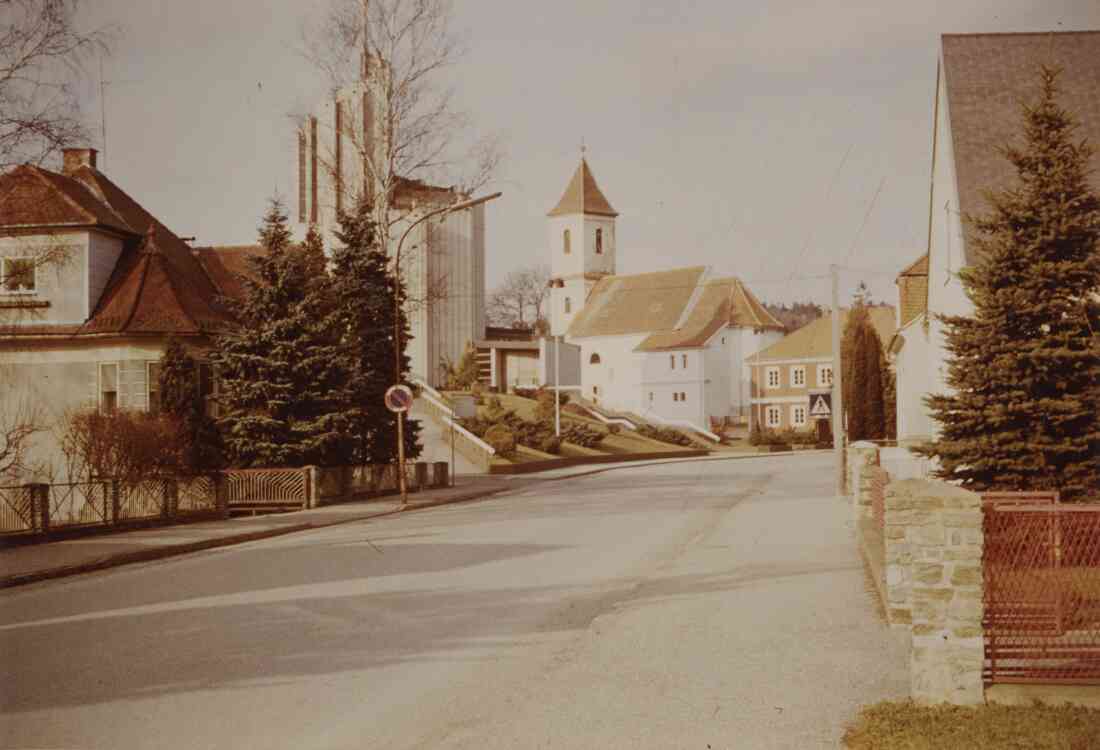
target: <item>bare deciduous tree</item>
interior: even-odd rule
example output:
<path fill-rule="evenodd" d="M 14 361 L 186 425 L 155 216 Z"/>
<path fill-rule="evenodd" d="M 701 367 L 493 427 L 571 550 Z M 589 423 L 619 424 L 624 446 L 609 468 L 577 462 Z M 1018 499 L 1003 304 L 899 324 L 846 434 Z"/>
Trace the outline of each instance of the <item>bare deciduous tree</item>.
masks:
<path fill-rule="evenodd" d="M 31 469 L 28 460 L 29 449 L 34 436 L 45 429 L 40 408 L 30 400 L 19 396 L 9 382 L 0 386 L 0 484 L 17 481 Z"/>
<path fill-rule="evenodd" d="M 82 62 L 92 53 L 106 51 L 110 32 L 106 30 L 81 30 L 74 19 L 78 0 L 0 0 L 0 171 L 22 162 L 40 163 L 66 145 L 88 141 L 88 131 L 80 117 L 78 98 L 73 84 L 80 76 Z"/>
<path fill-rule="evenodd" d="M 373 201 L 377 224 L 389 241 L 418 204 L 456 202 L 486 185 L 502 162 L 502 149 L 497 136 L 473 137 L 470 118 L 455 106 L 453 92 L 445 83 L 445 72 L 460 60 L 465 49 L 451 27 L 452 3 L 446 0 L 333 0 L 319 22 L 302 27 L 305 57 L 321 72 L 341 106 L 339 129 L 341 147 L 329 146 L 321 164 L 343 208 L 349 211 L 364 190 Z M 455 186 L 448 191 L 431 188 L 431 184 Z"/>
<path fill-rule="evenodd" d="M 486 307 L 487 318 L 494 325 L 507 327 L 538 328 L 545 323 L 544 306 L 549 294 L 548 282 L 550 277 L 550 269 L 544 265 L 537 265 L 510 272 L 505 279 L 489 296 Z"/>

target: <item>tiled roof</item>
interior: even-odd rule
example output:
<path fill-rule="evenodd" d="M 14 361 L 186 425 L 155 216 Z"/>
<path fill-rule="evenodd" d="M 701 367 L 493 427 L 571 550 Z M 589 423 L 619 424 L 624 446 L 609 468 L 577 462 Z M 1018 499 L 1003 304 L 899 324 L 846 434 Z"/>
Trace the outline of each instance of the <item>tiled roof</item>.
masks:
<path fill-rule="evenodd" d="M 720 329 L 730 326 L 758 329 L 784 330 L 783 325 L 770 314 L 737 278 L 726 278 L 705 282 L 702 290 L 683 324 L 677 329 L 652 333 L 637 347 L 636 351 L 654 351 L 702 347 Z"/>
<path fill-rule="evenodd" d="M 106 177 L 92 167 L 84 166 L 67 176 L 26 165 L 0 177 L 0 194 L 12 200 L 0 201 L 7 211 L 0 213 L 0 227 L 27 226 L 53 227 L 73 224 L 103 227 L 125 235 L 122 252 L 90 319 L 70 333 L 74 335 L 114 333 L 198 334 L 223 329 L 232 319 L 217 300 L 218 291 L 192 252 L 191 248 Z M 8 335 L 37 335 L 60 333 L 69 326 L 10 326 L 2 332 Z"/>
<path fill-rule="evenodd" d="M 600 215 L 614 217 L 619 215 L 612 207 L 600 189 L 585 159 L 583 157 L 581 162 L 558 203 L 547 215 L 552 216 L 575 214 L 581 214 Z"/>
<path fill-rule="evenodd" d="M 581 309 L 571 323 L 568 334 L 572 338 L 613 335 L 646 334 L 659 331 L 672 331 L 706 272 L 706 267 L 698 266 L 667 271 L 624 276 L 608 276 L 596 283 Z"/>
<path fill-rule="evenodd" d="M 928 296 L 929 255 L 926 253 L 900 272 L 896 280 L 899 290 L 899 308 L 900 326 L 903 327 L 927 310 Z"/>
<path fill-rule="evenodd" d="M 135 234 L 134 230 L 82 182 L 56 173 L 28 165 L 22 165 L 0 177 L 0 228 L 35 227 L 98 226 L 126 234 Z"/>
<path fill-rule="evenodd" d="M 246 291 L 241 280 L 255 276 L 251 259 L 259 256 L 264 252 L 262 247 L 258 245 L 196 247 L 193 251 L 220 294 L 233 299 L 241 299 Z"/>
<path fill-rule="evenodd" d="M 1074 137 L 1088 139 L 1093 146 L 1091 185 L 1100 191 L 1100 31 L 942 35 L 944 73 L 961 214 L 982 215 L 990 209 L 982 191 L 1015 184 L 1015 169 L 996 149 L 1009 142 L 1022 143 L 1020 101 L 1033 102 L 1039 93 L 1038 68 L 1041 64 L 1061 67 L 1059 104 L 1074 116 L 1080 125 Z M 966 244 L 966 262 L 975 263 L 972 242 Z"/>
<path fill-rule="evenodd" d="M 831 316 L 827 314 L 793 332 L 774 344 L 753 355 L 748 360 L 755 364 L 771 361 L 779 361 L 801 359 L 823 359 L 832 357 Z M 888 344 L 895 330 L 895 309 L 889 306 L 875 306 L 869 308 L 872 325 L 884 347 Z M 847 324 L 849 309 L 841 309 L 841 330 Z"/>

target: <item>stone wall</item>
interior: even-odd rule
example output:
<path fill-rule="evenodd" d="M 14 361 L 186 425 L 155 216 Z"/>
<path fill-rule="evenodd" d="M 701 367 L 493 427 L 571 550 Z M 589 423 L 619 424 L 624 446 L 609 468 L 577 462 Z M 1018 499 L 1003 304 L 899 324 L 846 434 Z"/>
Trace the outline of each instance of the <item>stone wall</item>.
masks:
<path fill-rule="evenodd" d="M 982 619 L 982 516 L 980 496 L 949 484 L 920 480 L 905 480 L 888 484 L 886 496 L 886 554 L 890 625 L 903 627 L 907 618 L 911 622 L 912 645 L 910 657 L 911 698 L 921 704 L 951 703 L 958 705 L 975 705 L 984 702 L 982 671 L 984 657 Z"/>
<path fill-rule="evenodd" d="M 846 453 L 847 489 L 852 501 L 852 510 L 854 519 L 869 518 L 869 506 L 864 505 L 865 501 L 869 503 L 869 495 L 865 493 L 865 489 L 863 485 L 863 472 L 865 467 L 879 465 L 879 449 L 873 442 L 861 441 L 848 445 Z"/>

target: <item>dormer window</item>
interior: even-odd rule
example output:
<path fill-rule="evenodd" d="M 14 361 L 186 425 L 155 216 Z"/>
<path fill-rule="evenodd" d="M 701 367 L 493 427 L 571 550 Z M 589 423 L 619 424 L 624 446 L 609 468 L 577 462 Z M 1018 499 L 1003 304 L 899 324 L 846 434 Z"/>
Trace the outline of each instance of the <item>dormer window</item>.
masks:
<path fill-rule="evenodd" d="M 36 290 L 36 264 L 34 258 L 18 257 L 0 258 L 0 293 L 9 294 L 34 294 Z"/>
<path fill-rule="evenodd" d="M 602 254 L 603 250 L 603 233 L 602 228 L 597 228 L 595 236 L 595 252 L 598 254 Z"/>
<path fill-rule="evenodd" d="M 601 364 L 601 359 L 599 353 L 593 353 L 590 357 L 590 364 Z"/>
<path fill-rule="evenodd" d="M 563 232 L 563 251 L 565 255 L 571 254 L 571 235 L 569 229 L 565 229 Z"/>

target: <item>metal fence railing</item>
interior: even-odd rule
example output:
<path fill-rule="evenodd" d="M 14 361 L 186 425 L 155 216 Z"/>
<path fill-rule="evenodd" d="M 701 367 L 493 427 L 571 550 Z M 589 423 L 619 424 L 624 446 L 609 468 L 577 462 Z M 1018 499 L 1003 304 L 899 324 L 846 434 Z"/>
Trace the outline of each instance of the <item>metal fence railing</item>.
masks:
<path fill-rule="evenodd" d="M 1049 492 L 1041 497 L 984 497 L 983 602 L 986 659 L 984 677 L 987 683 L 1100 684 L 1100 506 L 1057 503 Z"/>

